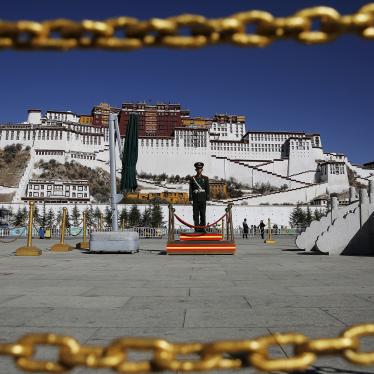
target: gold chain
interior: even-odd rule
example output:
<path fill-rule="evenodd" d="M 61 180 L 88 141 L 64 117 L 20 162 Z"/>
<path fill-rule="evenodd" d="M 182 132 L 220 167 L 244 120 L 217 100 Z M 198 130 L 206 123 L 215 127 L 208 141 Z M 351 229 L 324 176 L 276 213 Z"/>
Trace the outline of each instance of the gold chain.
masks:
<path fill-rule="evenodd" d="M 196 48 L 219 43 L 227 43 L 239 46 L 250 47 L 264 47 L 277 40 L 291 38 L 306 44 L 325 43 L 336 39 L 339 35 L 349 33 L 356 34 L 366 39 L 374 40 L 374 3 L 370 3 L 359 9 L 357 13 L 349 15 L 342 15 L 336 10 L 330 7 L 320 6 L 304 9 L 290 16 L 278 19 L 268 12 L 256 10 L 237 13 L 227 17 L 218 19 L 208 19 L 200 15 L 184 14 L 164 19 L 154 18 L 142 21 L 135 18 L 125 17 L 112 18 L 101 21 L 88 20 L 76 21 L 65 19 L 58 19 L 39 22 L 27 20 L 11 22 L 0 20 L 0 49 L 41 50 L 69 50 L 77 48 L 97 48 L 111 50 L 133 50 L 145 47 L 161 46 L 179 48 Z M 246 32 L 247 26 L 251 24 L 255 25 L 255 31 L 251 33 Z M 319 21 L 319 30 L 313 30 L 313 21 Z M 180 35 L 181 28 L 189 30 L 189 35 Z"/>
<path fill-rule="evenodd" d="M 0 356 L 9 356 L 14 358 L 17 367 L 25 371 L 56 373 L 68 371 L 76 367 L 98 368 L 108 368 L 121 373 L 132 373 L 166 371 L 206 371 L 218 369 L 236 369 L 251 367 L 264 371 L 286 371 L 305 370 L 316 361 L 318 356 L 339 355 L 347 361 L 357 365 L 374 365 L 374 352 L 360 352 L 361 337 L 374 336 L 374 324 L 363 324 L 349 327 L 336 338 L 326 338 L 311 340 L 307 336 L 297 333 L 278 333 L 249 340 L 227 341 L 220 341 L 205 343 L 171 343 L 163 339 L 139 338 L 121 338 L 115 340 L 105 347 L 95 346 L 83 346 L 73 337 L 46 333 L 25 335 L 15 343 L 0 344 Z M 57 359 L 53 361 L 37 360 L 35 356 L 39 345 L 48 346 L 56 346 L 58 350 Z M 272 358 L 269 354 L 269 348 L 275 345 L 289 345 L 293 347 L 293 356 L 285 358 Z M 149 352 L 150 359 L 141 361 L 129 360 L 129 352 Z"/>

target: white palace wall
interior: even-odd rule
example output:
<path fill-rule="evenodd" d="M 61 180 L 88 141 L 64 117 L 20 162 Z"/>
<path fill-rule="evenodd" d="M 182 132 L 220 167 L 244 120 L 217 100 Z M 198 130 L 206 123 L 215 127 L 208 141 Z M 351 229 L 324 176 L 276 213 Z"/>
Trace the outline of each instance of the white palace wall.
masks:
<path fill-rule="evenodd" d="M 324 155 L 321 148 L 313 148 L 310 140 L 302 138 L 294 139 L 290 137 L 290 141 L 298 142 L 302 147 L 290 147 L 288 159 L 280 159 L 281 152 L 272 150 L 270 146 L 264 148 L 241 142 L 219 141 L 211 141 L 207 138 L 197 147 L 184 146 L 184 139 L 177 137 L 173 139 L 139 139 L 139 152 L 137 168 L 138 172 L 186 176 L 194 173 L 194 162 L 201 161 L 205 163 L 205 174 L 212 178 L 216 177 L 225 179 L 234 178 L 238 181 L 251 186 L 256 184 L 269 183 L 274 186 L 280 187 L 286 184 L 289 189 L 304 186 L 297 181 L 315 183 L 315 173 L 317 168 L 316 159 L 322 159 L 328 157 L 339 157 L 332 154 Z M 89 126 L 68 123 L 60 126 L 53 126 L 45 125 L 34 127 L 28 124 L 15 125 L 0 127 L 0 147 L 3 148 L 7 145 L 18 143 L 31 147 L 35 152 L 34 161 L 54 159 L 61 163 L 73 160 L 92 168 L 101 167 L 109 171 L 108 135 L 106 129 L 99 129 Z M 120 158 L 117 154 L 117 173 L 121 170 Z M 251 167 L 240 165 L 234 161 L 239 161 Z M 343 189 L 348 187 L 344 181 Z M 260 170 L 250 168 L 254 166 Z M 289 175 L 293 180 L 287 179 Z"/>

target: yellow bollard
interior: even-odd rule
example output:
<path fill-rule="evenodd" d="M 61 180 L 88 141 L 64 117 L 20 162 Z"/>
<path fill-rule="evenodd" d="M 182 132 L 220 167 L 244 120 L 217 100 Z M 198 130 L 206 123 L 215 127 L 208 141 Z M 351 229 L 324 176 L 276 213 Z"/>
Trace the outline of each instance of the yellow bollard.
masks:
<path fill-rule="evenodd" d="M 65 232 L 66 220 L 67 212 L 67 208 L 64 207 L 63 210 L 62 220 L 61 223 L 60 242 L 60 243 L 55 244 L 51 247 L 51 251 L 54 252 L 67 252 L 72 250 L 74 248 L 73 247 L 69 245 L 64 243 Z"/>
<path fill-rule="evenodd" d="M 84 211 L 83 214 L 83 241 L 77 244 L 76 247 L 78 249 L 89 249 L 89 243 L 87 240 L 87 220 L 86 211 Z"/>
<path fill-rule="evenodd" d="M 271 222 L 269 217 L 268 222 L 268 237 L 264 242 L 267 244 L 273 244 L 277 242 L 272 239 L 272 235 Z"/>
<path fill-rule="evenodd" d="M 21 247 L 16 250 L 16 256 L 37 256 L 41 255 L 41 250 L 38 248 L 32 245 L 32 236 L 33 222 L 33 218 L 34 202 L 30 200 L 29 205 L 29 220 L 28 225 L 27 242 L 26 246 Z"/>

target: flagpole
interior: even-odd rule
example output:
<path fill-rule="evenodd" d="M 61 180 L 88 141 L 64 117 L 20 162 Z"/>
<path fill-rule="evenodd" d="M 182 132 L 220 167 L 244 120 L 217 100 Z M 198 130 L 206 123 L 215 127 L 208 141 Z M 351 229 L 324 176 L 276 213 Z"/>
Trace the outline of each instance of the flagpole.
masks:
<path fill-rule="evenodd" d="M 112 231 L 118 231 L 118 215 L 116 197 L 117 197 L 116 184 L 116 166 L 115 143 L 115 126 L 116 114 L 110 113 L 109 120 L 109 145 L 110 167 L 111 191 L 111 197 L 112 219 Z"/>

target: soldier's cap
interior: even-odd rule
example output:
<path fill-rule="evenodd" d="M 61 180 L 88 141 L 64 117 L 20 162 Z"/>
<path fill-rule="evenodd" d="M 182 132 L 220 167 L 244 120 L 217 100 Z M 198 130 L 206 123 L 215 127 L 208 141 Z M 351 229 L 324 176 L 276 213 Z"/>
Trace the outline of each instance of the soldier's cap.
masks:
<path fill-rule="evenodd" d="M 204 163 L 200 162 L 196 162 L 194 165 L 195 168 L 198 169 L 202 169 L 204 167 Z"/>

